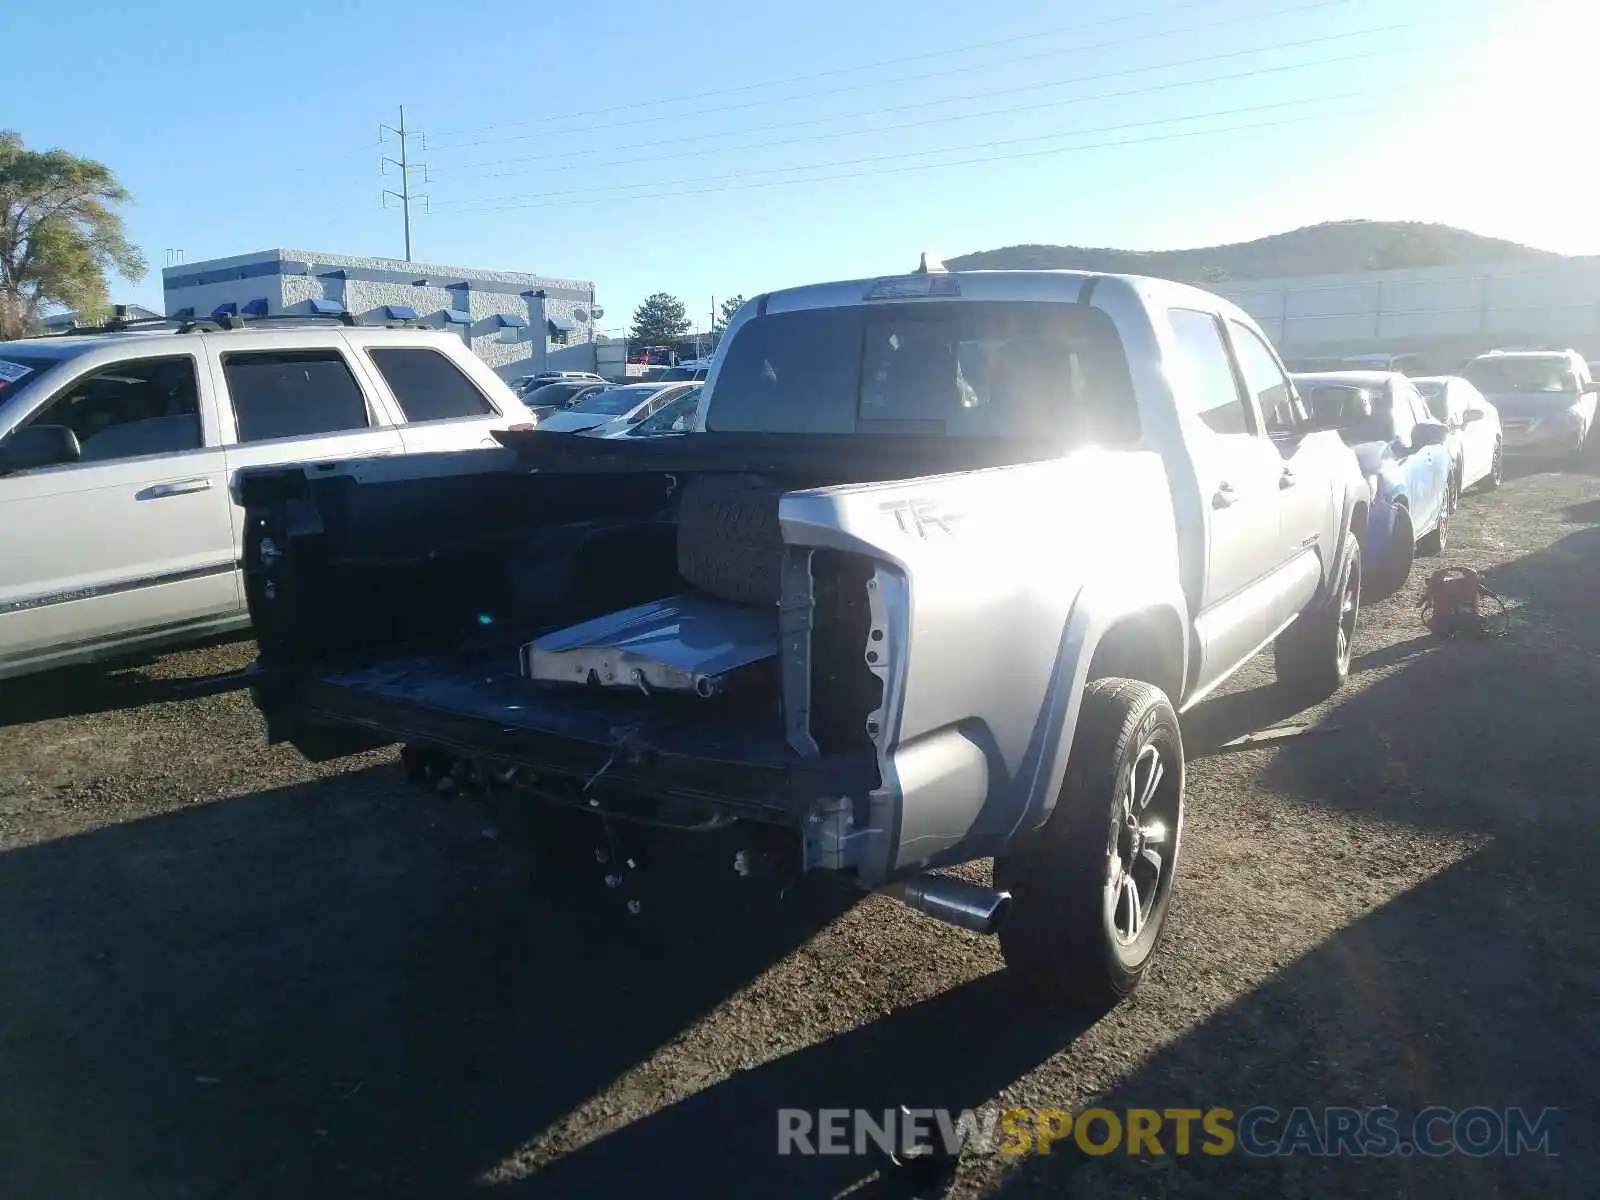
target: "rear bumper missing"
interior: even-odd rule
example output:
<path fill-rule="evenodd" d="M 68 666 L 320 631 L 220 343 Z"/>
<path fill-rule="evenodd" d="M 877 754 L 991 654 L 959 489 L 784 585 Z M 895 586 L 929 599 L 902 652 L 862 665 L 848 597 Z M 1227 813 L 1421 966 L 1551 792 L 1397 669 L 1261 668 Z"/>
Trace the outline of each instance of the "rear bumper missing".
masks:
<path fill-rule="evenodd" d="M 367 737 L 369 745 L 399 743 L 427 748 L 498 767 L 515 767 L 547 788 L 587 789 L 588 805 L 602 815 L 613 805 L 623 809 L 634 802 L 668 800 L 700 804 L 726 816 L 801 829 L 818 797 L 865 797 L 877 784 L 877 764 L 869 755 L 826 755 L 802 760 L 781 741 L 711 740 L 687 730 L 637 728 L 577 717 L 558 730 L 510 723 L 458 708 L 444 708 L 352 687 L 345 683 L 321 680 L 296 686 L 291 702 L 280 690 L 269 723 L 273 739 L 303 745 L 336 730 Z"/>

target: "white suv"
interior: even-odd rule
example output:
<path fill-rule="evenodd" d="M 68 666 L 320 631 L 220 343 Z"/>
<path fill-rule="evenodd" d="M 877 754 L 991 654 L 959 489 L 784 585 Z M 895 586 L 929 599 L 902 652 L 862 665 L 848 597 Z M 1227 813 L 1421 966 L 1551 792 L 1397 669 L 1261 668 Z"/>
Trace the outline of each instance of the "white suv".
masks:
<path fill-rule="evenodd" d="M 0 679 L 245 628 L 248 620 L 239 570 L 243 512 L 230 501 L 232 478 L 243 467 L 495 446 L 491 431 L 530 420 L 528 409 L 495 373 L 452 334 L 419 328 L 343 327 L 308 323 L 219 329 L 206 323 L 147 331 L 114 331 L 0 342 Z"/>

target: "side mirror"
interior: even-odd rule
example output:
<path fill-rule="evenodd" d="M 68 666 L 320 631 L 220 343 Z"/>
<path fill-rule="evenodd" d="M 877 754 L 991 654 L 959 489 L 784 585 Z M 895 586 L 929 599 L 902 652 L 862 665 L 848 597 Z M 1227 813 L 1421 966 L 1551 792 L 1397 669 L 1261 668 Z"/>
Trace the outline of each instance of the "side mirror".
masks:
<path fill-rule="evenodd" d="M 1470 424 L 1483 420 L 1485 416 L 1484 410 L 1477 408 L 1467 408 L 1463 414 L 1462 420 L 1463 424 Z"/>
<path fill-rule="evenodd" d="M 82 450 L 78 438 L 70 427 L 57 425 L 34 425 L 17 430 L 0 443 L 0 475 L 44 467 L 75 463 L 81 460 Z"/>
<path fill-rule="evenodd" d="M 1419 449 L 1431 446 L 1444 445 L 1448 438 L 1449 427 L 1443 424 L 1435 422 L 1419 422 L 1415 427 L 1412 434 L 1412 445 Z"/>

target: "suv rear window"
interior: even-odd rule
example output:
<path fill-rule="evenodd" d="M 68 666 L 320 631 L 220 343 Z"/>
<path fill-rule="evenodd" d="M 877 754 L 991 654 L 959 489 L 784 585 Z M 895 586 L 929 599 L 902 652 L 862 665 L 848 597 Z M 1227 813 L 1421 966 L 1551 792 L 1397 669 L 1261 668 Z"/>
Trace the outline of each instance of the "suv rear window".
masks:
<path fill-rule="evenodd" d="M 311 436 L 367 428 L 370 423 L 365 399 L 347 363 L 337 350 L 296 350 L 225 353 L 222 357 L 223 370 L 237 420 L 239 442 L 251 442 L 298 436 Z"/>
<path fill-rule="evenodd" d="M 435 350 L 423 348 L 372 348 L 367 352 L 389 386 L 409 423 L 495 414 L 489 402 L 465 374 L 444 355 Z"/>
<path fill-rule="evenodd" d="M 1138 439 L 1137 414 L 1123 346 L 1108 314 L 1083 304 L 959 301 L 944 303 L 867 305 L 767 315 L 744 324 L 730 346 L 707 406 L 707 430 L 788 433 L 942 432 L 958 436 L 1003 437 L 1051 436 L 1069 441 L 1123 444 Z"/>

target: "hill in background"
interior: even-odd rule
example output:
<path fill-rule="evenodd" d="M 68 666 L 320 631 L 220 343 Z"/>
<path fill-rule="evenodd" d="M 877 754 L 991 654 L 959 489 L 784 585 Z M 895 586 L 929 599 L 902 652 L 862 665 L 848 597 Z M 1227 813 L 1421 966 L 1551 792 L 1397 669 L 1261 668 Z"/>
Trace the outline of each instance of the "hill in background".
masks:
<path fill-rule="evenodd" d="M 1240 243 L 1180 250 L 1150 251 L 1030 244 L 972 253 L 945 260 L 948 269 L 1070 269 L 1146 275 L 1193 283 L 1217 283 L 1279 277 L 1432 266 L 1549 263 L 1566 256 L 1440 224 L 1353 220 L 1319 224 Z"/>

